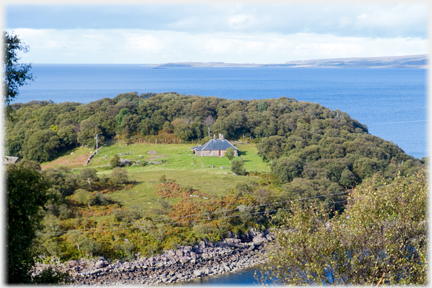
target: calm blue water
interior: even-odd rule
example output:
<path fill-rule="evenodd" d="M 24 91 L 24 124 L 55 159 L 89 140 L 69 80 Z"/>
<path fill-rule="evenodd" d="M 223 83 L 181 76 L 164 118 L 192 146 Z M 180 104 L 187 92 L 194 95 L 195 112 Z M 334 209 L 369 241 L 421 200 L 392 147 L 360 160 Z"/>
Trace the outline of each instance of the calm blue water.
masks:
<path fill-rule="evenodd" d="M 188 95 L 213 96 L 234 99 L 255 99 L 272 98 L 284 96 L 317 103 L 332 109 L 338 109 L 347 113 L 353 118 L 368 126 L 370 133 L 391 141 L 415 157 L 420 158 L 427 155 L 426 144 L 426 70 L 414 69 L 368 69 L 280 68 L 177 68 L 155 69 L 133 65 L 51 65 L 34 64 L 32 72 L 36 80 L 20 89 L 19 102 L 27 102 L 33 100 L 52 100 L 57 103 L 67 101 L 86 103 L 106 97 L 112 98 L 121 93 L 135 91 L 139 93 L 156 92 L 175 92 Z"/>
<path fill-rule="evenodd" d="M 426 70 L 406 69 L 329 69 L 245 68 L 179 68 L 157 69 L 147 68 L 136 65 L 33 65 L 32 72 L 36 80 L 21 88 L 18 102 L 27 102 L 33 100 L 52 100 L 57 103 L 68 101 L 87 103 L 106 97 L 112 98 L 121 93 L 138 91 L 138 93 L 157 92 L 175 92 L 188 95 L 213 96 L 234 99 L 257 99 L 272 98 L 284 96 L 317 103 L 332 109 L 338 109 L 347 113 L 353 118 L 368 126 L 370 133 L 397 144 L 409 154 L 419 158 L 427 156 L 426 127 Z M 253 276 L 256 270 L 250 269 L 244 271 L 217 277 L 209 277 L 194 283 L 208 285 L 252 285 L 257 283 Z"/>
<path fill-rule="evenodd" d="M 224 274 L 218 276 L 198 278 L 191 282 L 185 285 L 187 286 L 202 285 L 208 286 L 237 285 L 259 285 L 258 281 L 255 277 L 256 268 L 249 268 L 243 270 L 239 272 Z"/>

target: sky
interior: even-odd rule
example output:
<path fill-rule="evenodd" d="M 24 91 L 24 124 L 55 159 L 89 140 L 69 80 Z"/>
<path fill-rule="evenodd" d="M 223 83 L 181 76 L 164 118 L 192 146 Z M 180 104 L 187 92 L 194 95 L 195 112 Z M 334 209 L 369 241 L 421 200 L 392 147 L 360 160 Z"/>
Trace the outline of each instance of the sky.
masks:
<path fill-rule="evenodd" d="M 126 4 L 79 4 L 75 5 L 53 4 L 9 4 L 4 7 L 4 29 L 17 35 L 30 47 L 29 52 L 20 55 L 22 62 L 37 63 L 108 64 L 153 64 L 177 62 L 277 63 L 299 60 L 357 57 L 372 57 L 426 54 L 428 50 L 427 26 L 429 6 L 424 2 L 388 2 L 362 4 L 358 2 L 340 2 L 295 4 L 291 3 L 242 3 L 200 4 L 195 2 L 178 4 L 166 3 Z"/>

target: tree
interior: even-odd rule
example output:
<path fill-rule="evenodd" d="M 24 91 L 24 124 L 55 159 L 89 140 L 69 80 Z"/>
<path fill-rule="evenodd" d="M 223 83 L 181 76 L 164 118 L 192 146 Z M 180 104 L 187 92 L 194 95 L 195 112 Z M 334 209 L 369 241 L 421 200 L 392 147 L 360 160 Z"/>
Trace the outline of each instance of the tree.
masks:
<path fill-rule="evenodd" d="M 77 133 L 78 136 L 76 141 L 82 145 L 86 145 L 90 147 L 96 147 L 96 142 L 95 137 L 97 133 L 98 135 L 98 146 L 102 145 L 102 144 L 105 139 L 105 138 L 100 127 L 90 119 L 87 119 L 80 122 L 80 132 Z"/>
<path fill-rule="evenodd" d="M 191 140 L 193 136 L 193 132 L 190 127 L 187 123 L 183 121 L 178 121 L 180 122 L 176 124 L 174 128 L 174 136 L 177 137 L 178 137 L 185 141 Z"/>
<path fill-rule="evenodd" d="M 37 131 L 30 136 L 27 141 L 24 145 L 23 150 L 24 157 L 30 160 L 33 160 L 37 162 L 42 162 L 47 161 L 53 159 L 57 152 L 61 147 L 60 139 L 55 132 L 49 129 Z"/>
<path fill-rule="evenodd" d="M 119 112 L 117 116 L 116 117 L 116 124 L 120 126 L 122 122 L 124 116 L 129 114 L 129 109 L 125 108 L 122 108 Z"/>
<path fill-rule="evenodd" d="M 311 285 L 331 284 L 336 285 L 375 285 L 384 284 L 388 285 L 427 284 L 427 260 L 427 201 L 428 187 L 425 170 L 412 178 L 397 177 L 394 182 L 388 185 L 376 187 L 375 180 L 366 181 L 361 188 L 353 192 L 344 211 L 330 218 L 328 209 L 323 206 L 307 206 L 300 202 L 292 202 L 289 215 L 285 220 L 285 225 L 276 231 L 276 239 L 264 269 L 264 281 L 270 277 L 278 284 Z"/>
<path fill-rule="evenodd" d="M 110 166 L 112 167 L 116 167 L 120 166 L 120 159 L 118 155 L 115 155 L 111 158 L 110 162 Z"/>
<path fill-rule="evenodd" d="M 123 185 L 122 184 L 128 181 L 127 169 L 126 171 L 126 169 L 117 167 L 117 168 L 114 169 L 111 174 L 111 179 L 112 183 L 119 184 Z"/>
<path fill-rule="evenodd" d="M 48 191 L 48 185 L 39 171 L 21 165 L 9 164 L 6 171 L 7 187 L 7 250 L 7 283 L 31 283 L 30 270 L 34 263 L 34 251 L 32 247 L 33 242 L 36 237 L 36 231 L 41 228 L 42 215 L 41 211 L 46 203 L 49 199 Z"/>
<path fill-rule="evenodd" d="M 215 123 L 215 118 L 210 115 L 208 116 L 204 119 L 203 124 L 207 126 L 208 128 L 208 137 L 210 137 L 210 130 L 211 126 Z"/>
<path fill-rule="evenodd" d="M 25 45 L 17 35 L 11 34 L 7 32 L 3 32 L 3 41 L 4 49 L 3 53 L 4 73 L 3 89 L 4 93 L 4 103 L 6 106 L 6 113 L 8 119 L 12 119 L 12 111 L 9 105 L 12 100 L 19 94 L 18 88 L 24 85 L 27 80 L 33 80 L 33 76 L 30 72 L 31 64 L 21 64 L 17 61 L 21 60 L 18 58 L 17 53 L 19 51 L 27 52 L 29 47 Z"/>
<path fill-rule="evenodd" d="M 81 170 L 79 174 L 80 179 L 81 179 L 89 184 L 90 191 L 92 188 L 91 183 L 97 180 L 98 179 L 97 174 L 97 170 L 95 169 L 89 168 L 85 168 Z"/>
<path fill-rule="evenodd" d="M 83 204 L 88 206 L 89 208 L 97 203 L 97 199 L 96 195 L 83 189 L 77 189 L 72 196 L 74 201 L 75 201 L 79 204 Z"/>
<path fill-rule="evenodd" d="M 245 169 L 243 167 L 243 159 L 240 158 L 239 160 L 233 160 L 232 162 L 231 171 L 236 174 L 239 175 L 245 175 L 247 173 Z"/>
<path fill-rule="evenodd" d="M 232 147 L 228 149 L 227 150 L 225 154 L 226 157 L 231 161 L 234 157 L 234 150 Z"/>
<path fill-rule="evenodd" d="M 281 182 L 289 182 L 293 180 L 295 178 L 300 176 L 303 170 L 303 167 L 301 162 L 296 159 L 286 158 L 282 158 L 275 161 L 274 161 L 271 167 L 271 170 L 273 174 L 277 175 Z"/>
<path fill-rule="evenodd" d="M 263 100 L 259 102 L 257 108 L 260 112 L 262 112 L 266 110 L 267 110 L 267 108 L 268 106 L 266 101 L 264 100 Z"/>
<path fill-rule="evenodd" d="M 347 168 L 345 168 L 341 174 L 340 181 L 339 179 L 339 184 L 340 184 L 347 188 L 352 187 L 354 187 L 356 183 L 356 181 L 358 181 L 356 176 Z"/>

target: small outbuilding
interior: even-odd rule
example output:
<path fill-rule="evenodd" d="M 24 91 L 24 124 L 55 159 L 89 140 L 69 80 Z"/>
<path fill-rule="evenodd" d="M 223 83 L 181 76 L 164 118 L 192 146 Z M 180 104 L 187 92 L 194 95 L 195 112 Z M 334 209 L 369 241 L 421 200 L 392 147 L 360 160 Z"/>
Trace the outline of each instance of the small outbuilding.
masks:
<path fill-rule="evenodd" d="M 213 140 L 212 139 L 203 145 L 191 147 L 196 156 L 208 156 L 221 157 L 225 156 L 226 151 L 230 148 L 233 148 L 234 152 L 234 156 L 237 157 L 238 155 L 238 149 L 224 138 L 222 134 L 219 134 L 219 139 L 216 139 L 214 134 Z"/>
<path fill-rule="evenodd" d="M 4 160 L 3 163 L 7 165 L 8 164 L 13 164 L 18 163 L 21 159 L 18 157 L 8 156 L 4 156 Z"/>

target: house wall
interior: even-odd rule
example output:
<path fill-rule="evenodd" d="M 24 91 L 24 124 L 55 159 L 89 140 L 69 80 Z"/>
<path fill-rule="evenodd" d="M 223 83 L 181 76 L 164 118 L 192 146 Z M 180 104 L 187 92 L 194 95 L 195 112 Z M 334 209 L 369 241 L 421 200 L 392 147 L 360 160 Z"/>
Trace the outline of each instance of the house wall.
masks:
<path fill-rule="evenodd" d="M 215 157 L 219 157 L 219 150 L 205 150 L 203 151 L 195 151 L 196 156 L 200 156 Z M 221 157 L 225 156 L 226 150 L 221 150 Z M 234 156 L 237 157 L 238 157 L 238 153 L 237 150 L 234 150 Z"/>
<path fill-rule="evenodd" d="M 202 154 L 201 156 L 219 157 L 219 150 L 204 150 L 203 152 L 202 150 Z"/>

